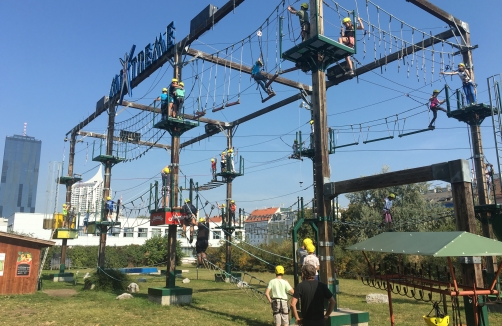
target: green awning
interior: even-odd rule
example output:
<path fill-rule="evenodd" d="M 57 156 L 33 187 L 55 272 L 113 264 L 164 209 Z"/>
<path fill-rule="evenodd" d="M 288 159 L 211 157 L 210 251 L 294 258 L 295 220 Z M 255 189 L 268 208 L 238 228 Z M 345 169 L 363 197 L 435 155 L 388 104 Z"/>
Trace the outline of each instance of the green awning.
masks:
<path fill-rule="evenodd" d="M 388 253 L 442 257 L 475 256 L 497 256 L 502 255 L 502 242 L 467 232 L 457 231 L 453 232 L 386 232 L 346 248 L 349 250 L 368 251 Z"/>

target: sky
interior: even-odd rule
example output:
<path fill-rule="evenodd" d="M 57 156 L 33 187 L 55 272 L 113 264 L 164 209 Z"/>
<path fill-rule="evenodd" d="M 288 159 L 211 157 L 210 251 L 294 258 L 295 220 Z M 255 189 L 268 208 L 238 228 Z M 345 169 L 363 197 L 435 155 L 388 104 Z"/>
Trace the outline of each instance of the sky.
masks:
<path fill-rule="evenodd" d="M 176 39 L 180 40 L 189 33 L 190 20 L 209 4 L 205 1 L 185 0 L 182 5 L 168 6 L 166 1 L 155 0 L 142 3 L 135 1 L 10 1 L 0 1 L 0 81 L 1 109 L 0 150 L 3 154 L 5 137 L 23 133 L 23 123 L 27 122 L 27 134 L 42 140 L 42 146 L 36 212 L 44 212 L 49 161 L 63 161 L 67 170 L 69 144 L 64 141 L 66 133 L 95 110 L 96 102 L 109 92 L 112 77 L 121 69 L 119 60 L 135 44 L 138 52 L 165 30 L 169 22 L 176 21 Z M 425 105 L 433 89 L 442 89 L 446 84 L 455 89 L 461 86 L 458 78 L 440 78 L 439 69 L 461 62 L 461 57 L 451 55 L 455 50 L 446 41 L 433 49 L 421 52 L 331 88 L 327 91 L 328 123 L 335 132 L 338 145 L 359 142 L 358 146 L 341 148 L 330 156 L 331 181 L 344 180 L 377 173 L 386 165 L 393 171 L 471 157 L 467 126 L 439 112 L 435 130 L 400 138 L 399 133 L 426 128 L 430 118 Z M 233 140 L 234 146 L 245 161 L 245 174 L 233 182 L 233 200 L 248 212 L 256 208 L 290 206 L 302 195 L 308 203 L 312 197 L 312 164 L 307 158 L 303 161 L 288 159 L 296 131 L 308 135 L 310 114 L 298 101 L 238 126 Z M 261 55 L 269 72 L 292 67 L 292 62 L 279 60 L 278 16 L 284 16 L 283 50 L 292 47 L 299 34 L 298 18 L 289 16 L 280 1 L 246 1 L 192 44 L 193 48 L 250 66 Z M 183 68 L 183 79 L 190 92 L 185 104 L 185 113 L 192 113 L 199 105 L 208 109 L 206 117 L 223 121 L 232 121 L 299 92 L 280 84 L 273 84 L 276 96 L 263 105 L 255 83 L 246 75 L 194 59 Z M 417 42 L 431 33 L 436 34 L 446 30 L 446 24 L 404 0 L 377 0 L 373 2 L 341 0 L 338 8 L 357 9 L 365 22 L 368 34 L 357 34 L 357 58 L 363 65 L 402 47 L 402 40 Z M 479 46 L 473 53 L 479 102 L 488 102 L 486 78 L 502 72 L 500 57 L 502 45 L 494 35 L 502 35 L 502 27 L 496 23 L 502 8 L 500 0 L 477 1 L 475 16 L 470 2 L 431 1 L 470 25 L 471 43 Z M 137 159 L 114 166 L 112 172 L 113 197 L 127 202 L 142 197 L 151 183 L 159 179 L 160 170 L 170 162 L 170 153 L 162 149 L 152 149 Z M 226 137 L 221 133 L 182 150 L 180 157 L 181 181 L 192 177 L 200 185 L 210 181 L 210 159 L 219 155 L 226 146 Z M 172 66 L 165 64 L 136 88 L 126 100 L 150 105 L 172 78 Z M 99 140 L 87 137 L 76 145 L 75 173 L 82 173 L 84 180 L 91 178 L 97 170 L 98 163 L 92 161 L 92 147 L 99 147 Z M 327 0 L 324 8 L 325 34 L 334 40 L 338 37 L 341 19 L 347 14 L 342 10 L 337 12 L 335 2 Z M 494 164 L 496 159 L 491 121 L 487 119 L 481 127 L 485 156 Z M 116 119 L 125 129 L 145 114 L 134 109 L 119 107 Z M 106 134 L 107 115 L 103 114 L 82 130 Z M 225 187 L 200 193 L 209 202 L 222 202 L 226 199 Z M 296 71 L 281 76 L 311 85 L 311 75 Z M 238 97 L 241 104 L 213 113 L 211 109 Z M 203 124 L 182 135 L 182 142 L 204 133 Z M 394 134 L 395 139 L 365 144 L 361 142 Z M 171 144 L 171 138 L 166 133 L 158 143 Z M 211 3 L 220 8 L 226 1 L 215 0 Z M 349 202 L 344 198 L 339 199 L 343 207 Z M 130 152 L 128 158 L 138 156 L 139 152 Z M 65 190 L 60 187 L 60 203 Z M 262 37 L 257 35 L 260 25 Z M 449 39 L 456 44 L 461 40 Z"/>

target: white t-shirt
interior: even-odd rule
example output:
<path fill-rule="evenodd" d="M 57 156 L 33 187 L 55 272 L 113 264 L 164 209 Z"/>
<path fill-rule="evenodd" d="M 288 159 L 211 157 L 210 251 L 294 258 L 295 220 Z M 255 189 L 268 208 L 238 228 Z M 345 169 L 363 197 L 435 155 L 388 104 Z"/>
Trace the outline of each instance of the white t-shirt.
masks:
<path fill-rule="evenodd" d="M 319 266 L 320 265 L 318 257 L 314 254 L 309 254 L 304 258 L 303 265 L 305 265 L 309 264 L 315 266 L 317 270 Z M 316 271 L 316 275 L 318 275 L 318 271 Z"/>
<path fill-rule="evenodd" d="M 387 198 L 385 198 L 384 210 L 390 210 L 392 206 L 392 204 L 393 202 Z"/>

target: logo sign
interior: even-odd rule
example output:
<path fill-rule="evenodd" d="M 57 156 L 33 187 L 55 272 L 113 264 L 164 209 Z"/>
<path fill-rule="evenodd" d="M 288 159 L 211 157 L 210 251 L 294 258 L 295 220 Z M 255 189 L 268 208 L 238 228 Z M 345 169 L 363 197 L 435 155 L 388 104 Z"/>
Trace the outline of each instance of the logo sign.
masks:
<path fill-rule="evenodd" d="M 124 55 L 124 59 L 119 58 L 122 68 L 119 73 L 112 80 L 109 95 L 109 99 L 119 96 L 119 104 L 122 104 L 123 98 L 125 94 L 132 96 L 132 90 L 131 83 L 137 78 L 143 74 L 147 68 L 156 62 L 162 55 L 173 47 L 175 43 L 175 26 L 173 21 L 166 27 L 166 31 L 164 34 L 160 33 L 153 44 L 150 43 L 145 46 L 144 50 L 140 51 L 135 57 L 134 54 L 136 47 L 135 45 L 132 46 L 130 51 Z"/>

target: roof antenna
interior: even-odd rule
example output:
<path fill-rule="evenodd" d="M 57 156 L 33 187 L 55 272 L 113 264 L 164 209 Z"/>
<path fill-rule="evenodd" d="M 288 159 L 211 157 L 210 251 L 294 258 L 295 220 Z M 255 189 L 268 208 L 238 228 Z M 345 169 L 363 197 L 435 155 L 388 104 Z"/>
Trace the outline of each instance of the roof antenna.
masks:
<path fill-rule="evenodd" d="M 23 136 L 27 137 L 25 136 L 27 136 L 27 131 L 26 133 L 27 129 L 27 124 L 25 121 L 23 131 Z"/>

